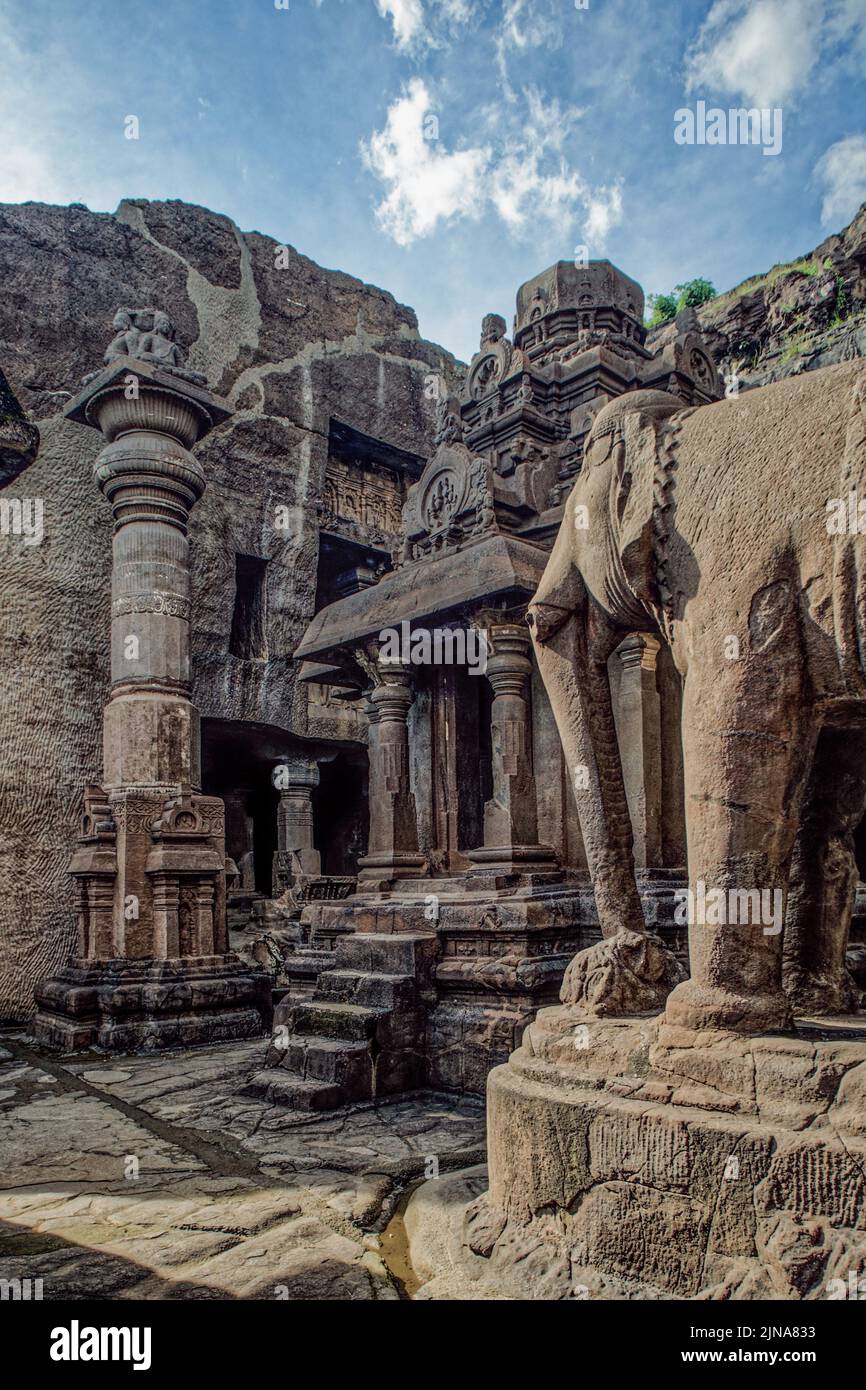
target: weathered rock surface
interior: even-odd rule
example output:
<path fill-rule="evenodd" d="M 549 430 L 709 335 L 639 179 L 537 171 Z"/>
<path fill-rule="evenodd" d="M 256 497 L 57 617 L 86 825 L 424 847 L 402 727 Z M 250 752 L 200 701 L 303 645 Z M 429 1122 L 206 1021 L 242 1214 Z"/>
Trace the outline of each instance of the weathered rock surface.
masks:
<path fill-rule="evenodd" d="M 866 354 L 866 203 L 849 225 L 800 258 L 749 279 L 699 308 L 698 321 L 718 367 L 739 374 L 742 386 L 755 386 Z M 654 348 L 676 335 L 673 322 L 651 334 L 647 344 Z"/>
<path fill-rule="evenodd" d="M 866 1145 L 861 1094 L 866 1066 L 866 1035 L 747 1039 L 733 1034 L 687 1035 L 653 1020 L 602 1020 L 576 1031 L 573 1009 L 542 1010 L 508 1065 L 492 1072 L 488 1092 L 491 1190 L 467 1207 L 461 1254 L 452 1220 L 450 1253 L 430 1276 L 452 1272 L 444 1284 L 434 1277 L 426 1296 L 441 1297 L 455 1279 L 478 1281 L 511 1297 L 556 1298 L 825 1299 L 833 1296 L 833 1280 L 860 1277 L 866 1263 L 862 1220 Z M 488 1261 L 488 1274 L 481 1275 L 478 1259 Z"/>
<path fill-rule="evenodd" d="M 130 200 L 111 215 L 32 203 L 0 208 L 0 361 L 21 404 L 43 435 L 39 456 L 6 494 L 43 499 L 45 535 L 39 546 L 13 538 L 0 549 L 0 706 L 3 710 L 0 779 L 0 1018 L 25 1018 L 32 1010 L 32 984 L 57 972 L 75 948 L 68 867 L 83 787 L 100 779 L 101 711 L 107 697 L 111 512 L 91 480 L 99 435 L 61 418 L 60 411 L 101 361 L 118 305 L 159 304 L 170 314 L 191 370 L 205 374 L 214 391 L 228 397 L 236 415 L 196 451 L 209 484 L 191 525 L 194 699 L 205 719 L 244 720 L 307 737 L 345 736 L 353 713 L 310 704 L 291 656 L 315 608 L 318 523 L 332 418 L 421 458 L 432 446 L 434 402 L 424 395 L 424 378 L 432 372 L 457 381 L 454 358 L 420 338 L 414 313 L 383 291 L 318 265 L 287 247 L 288 269 L 278 269 L 278 243 L 257 233 L 243 233 L 226 217 L 178 202 Z M 229 654 L 237 553 L 268 561 L 267 662 L 249 662 Z M 287 508 L 288 528 L 274 527 L 277 505 Z"/>
<path fill-rule="evenodd" d="M 41 1056 L 12 1036 L 0 1057 L 0 1223 L 0 1279 L 42 1279 L 44 1299 L 395 1299 L 399 1294 L 382 1260 L 379 1240 L 404 1184 L 425 1174 L 434 1159 L 443 1172 L 477 1161 L 483 1146 L 483 1111 L 476 1105 L 429 1096 L 318 1116 L 289 1117 L 284 1109 L 239 1096 L 244 1079 L 257 1063 L 261 1044 L 238 1043 L 149 1059 L 136 1057 L 119 1069 L 93 1056 L 64 1061 Z"/>

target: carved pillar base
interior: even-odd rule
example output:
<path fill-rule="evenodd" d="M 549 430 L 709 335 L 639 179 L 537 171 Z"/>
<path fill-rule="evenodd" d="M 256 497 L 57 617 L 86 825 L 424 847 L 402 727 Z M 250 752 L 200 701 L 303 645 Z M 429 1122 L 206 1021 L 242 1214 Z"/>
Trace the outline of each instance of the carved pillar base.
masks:
<path fill-rule="evenodd" d="M 59 976 L 41 982 L 34 991 L 38 1008 L 33 1027 L 37 1042 L 70 1051 L 92 1047 L 122 1053 L 215 1043 L 235 1039 L 260 1036 L 271 1011 L 270 980 L 264 972 L 254 971 L 235 954 L 166 960 L 144 959 L 91 960 L 74 957 Z"/>

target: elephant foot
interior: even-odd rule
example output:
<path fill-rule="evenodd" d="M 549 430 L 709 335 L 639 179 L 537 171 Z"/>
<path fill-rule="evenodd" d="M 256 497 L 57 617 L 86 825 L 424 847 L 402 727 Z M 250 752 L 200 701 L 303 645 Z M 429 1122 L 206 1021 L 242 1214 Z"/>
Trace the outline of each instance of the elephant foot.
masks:
<path fill-rule="evenodd" d="M 562 1003 L 579 1005 L 588 1014 L 598 1017 L 617 1017 L 660 1012 L 671 990 L 686 977 L 684 969 L 659 938 L 651 933 L 623 930 L 576 954 L 566 970 L 560 994 Z"/>
<path fill-rule="evenodd" d="M 828 1016 L 849 1015 L 860 1011 L 861 992 L 852 976 L 845 970 L 839 975 L 835 975 L 831 978 L 819 978 L 804 976 L 785 979 L 785 992 L 794 1013 L 799 1016 Z"/>
<path fill-rule="evenodd" d="M 667 1001 L 664 1019 L 665 1025 L 697 1031 L 730 1031 L 743 1034 L 793 1031 L 793 1019 L 789 1002 L 781 990 L 773 993 L 741 995 L 735 991 L 713 986 L 703 986 L 690 979 L 676 986 Z"/>

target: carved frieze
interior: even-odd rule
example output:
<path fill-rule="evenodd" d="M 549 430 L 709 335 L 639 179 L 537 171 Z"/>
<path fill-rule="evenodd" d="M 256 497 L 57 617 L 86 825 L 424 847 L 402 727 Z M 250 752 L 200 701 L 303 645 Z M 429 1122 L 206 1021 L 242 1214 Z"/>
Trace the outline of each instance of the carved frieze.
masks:
<path fill-rule="evenodd" d="M 325 530 L 345 534 L 353 538 L 361 535 L 365 540 L 382 545 L 390 545 L 400 532 L 401 520 L 402 491 L 398 475 L 390 469 L 371 470 L 358 468 L 342 460 L 331 459 L 327 466 L 323 495 L 321 524 Z"/>

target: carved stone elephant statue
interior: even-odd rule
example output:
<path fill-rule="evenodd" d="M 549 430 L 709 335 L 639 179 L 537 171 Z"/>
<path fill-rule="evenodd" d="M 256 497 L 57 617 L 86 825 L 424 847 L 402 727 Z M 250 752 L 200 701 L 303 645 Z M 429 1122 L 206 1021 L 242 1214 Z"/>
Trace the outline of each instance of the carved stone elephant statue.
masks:
<path fill-rule="evenodd" d="M 694 1029 L 785 1030 L 797 1014 L 842 1013 L 857 1005 L 845 958 L 856 875 L 852 835 L 866 804 L 866 366 L 857 360 L 790 379 L 692 410 L 664 392 L 640 391 L 620 396 L 599 412 L 587 441 L 583 467 L 568 500 L 557 541 L 528 614 L 535 649 L 575 785 L 581 825 L 604 937 L 645 930 L 634 873 L 630 825 L 607 676 L 607 660 L 627 632 L 652 632 L 667 642 L 683 682 L 683 743 L 689 876 L 690 979 L 679 983 L 667 999 L 666 1023 Z"/>

